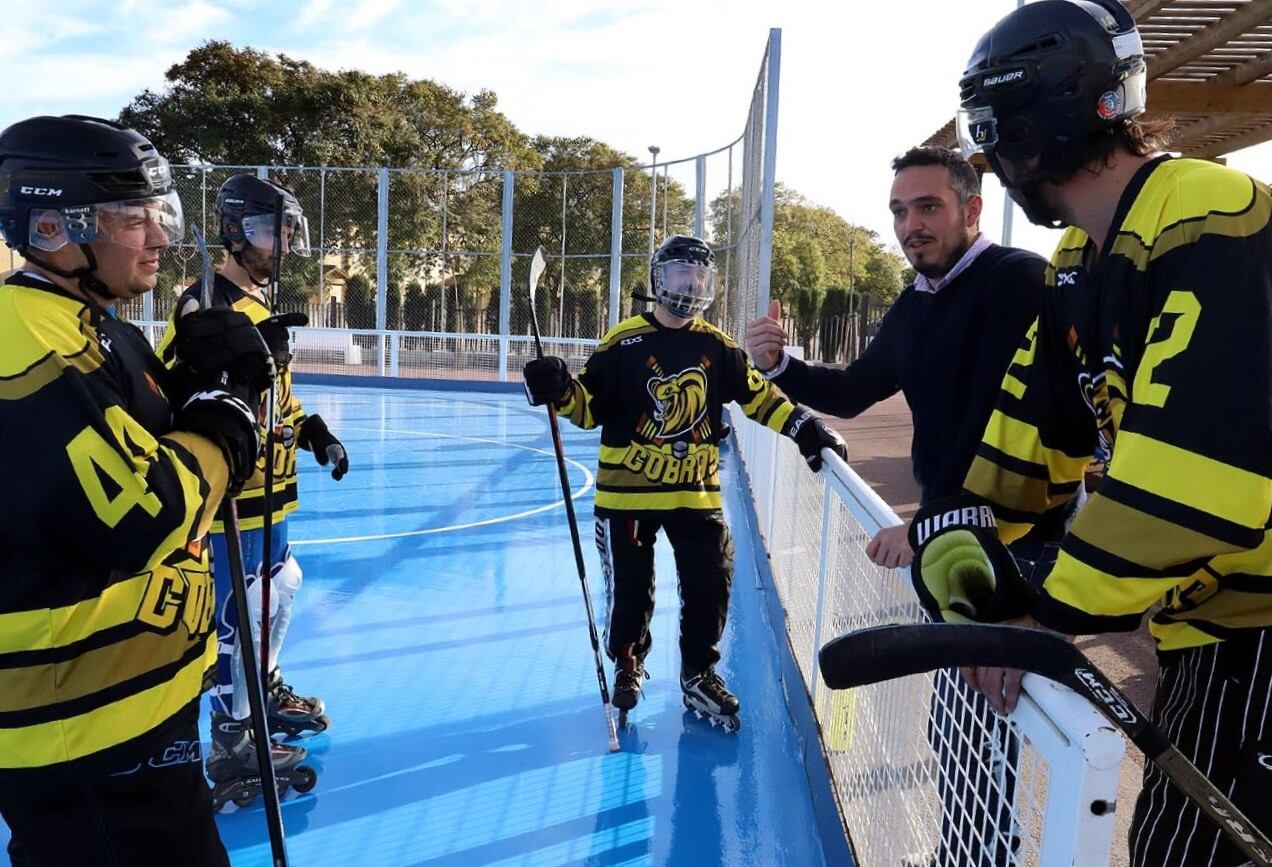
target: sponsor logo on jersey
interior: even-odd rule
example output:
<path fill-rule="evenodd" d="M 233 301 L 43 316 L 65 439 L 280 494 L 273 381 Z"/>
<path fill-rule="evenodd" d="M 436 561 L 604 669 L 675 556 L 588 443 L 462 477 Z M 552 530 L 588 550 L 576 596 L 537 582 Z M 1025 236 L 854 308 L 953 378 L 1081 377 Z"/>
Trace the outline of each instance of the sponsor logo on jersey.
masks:
<path fill-rule="evenodd" d="M 647 384 L 647 389 L 655 404 L 653 418 L 661 424 L 656 436 L 660 439 L 669 439 L 691 431 L 705 416 L 707 409 L 706 376 L 703 368 L 695 366 L 669 376 L 651 378 Z"/>
<path fill-rule="evenodd" d="M 1076 270 L 1070 270 L 1066 271 L 1058 271 L 1056 274 L 1056 284 L 1058 287 L 1067 286 L 1076 286 Z"/>
<path fill-rule="evenodd" d="M 638 344 L 643 341 L 643 335 L 637 335 L 632 337 L 626 338 L 620 341 L 620 346 L 626 346 Z"/>
<path fill-rule="evenodd" d="M 638 443 L 632 443 L 623 455 L 622 466 L 632 472 L 642 475 L 651 482 L 669 485 L 699 485 L 716 477 L 719 469 L 719 458 L 716 448 L 704 447 L 678 458 L 674 452 L 670 454 L 665 451 Z"/>

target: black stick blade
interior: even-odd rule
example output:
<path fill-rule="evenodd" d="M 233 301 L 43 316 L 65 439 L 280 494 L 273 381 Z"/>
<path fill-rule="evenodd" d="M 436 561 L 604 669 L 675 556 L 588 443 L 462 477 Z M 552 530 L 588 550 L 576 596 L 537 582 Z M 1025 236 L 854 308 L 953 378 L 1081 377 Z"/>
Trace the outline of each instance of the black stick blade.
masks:
<path fill-rule="evenodd" d="M 819 652 L 819 665 L 823 680 L 830 689 L 845 689 L 950 667 L 971 666 L 992 666 L 1024 669 L 1061 682 L 1070 681 L 1076 649 L 1059 634 L 1015 626 L 979 624 L 896 624 L 870 628 L 847 634 L 828 643 Z"/>

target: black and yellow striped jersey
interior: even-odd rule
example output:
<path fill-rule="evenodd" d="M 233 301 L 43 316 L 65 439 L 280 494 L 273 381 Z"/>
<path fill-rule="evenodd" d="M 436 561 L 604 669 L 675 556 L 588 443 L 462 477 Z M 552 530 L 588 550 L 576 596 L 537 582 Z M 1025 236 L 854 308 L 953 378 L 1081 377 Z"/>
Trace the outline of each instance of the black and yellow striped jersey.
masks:
<path fill-rule="evenodd" d="M 298 508 L 297 451 L 297 438 L 305 417 L 301 404 L 293 392 L 290 368 L 280 370 L 275 386 L 275 425 L 272 510 L 276 524 Z M 246 314 L 256 324 L 272 315 L 265 300 L 249 293 L 219 273 L 214 278 L 212 304 L 218 307 L 230 307 Z M 262 454 L 255 472 L 236 499 L 240 529 L 258 529 L 264 524 L 265 458 Z M 171 319 L 159 346 L 159 355 L 168 366 L 174 362 L 174 327 Z M 192 298 L 201 303 L 202 287 L 198 280 L 182 294 L 173 311 L 180 311 L 187 300 Z M 213 525 L 213 532 L 222 533 L 224 529 L 218 518 Z M 265 437 L 262 425 L 262 443 Z"/>
<path fill-rule="evenodd" d="M 0 478 L 0 500 L 8 504 L 0 535 L 0 774 L 118 759 L 149 749 L 162 726 L 197 701 L 216 658 L 213 588 L 204 537 L 227 485 L 228 467 L 220 448 L 201 435 L 172 431 L 170 406 L 164 392 L 166 372 L 140 331 L 33 274 L 18 271 L 0 289 L 0 452 L 9 457 Z"/>
<path fill-rule="evenodd" d="M 1267 187 L 1241 173 L 1206 161 L 1162 158 L 1146 164 L 1127 187 L 1098 261 L 1085 233 L 1073 227 L 1064 234 L 1049 268 L 1042 312 L 1015 355 L 966 486 L 996 504 L 1002 534 L 1009 540 L 1074 494 L 1099 439 L 1112 450 L 1107 476 L 1072 525 L 1054 568 L 1042 587 L 1038 620 L 1062 631 L 1081 633 L 1132 629 L 1159 598 L 1163 607 L 1152 619 L 1151 629 L 1163 650 L 1201 645 L 1234 636 L 1239 630 L 1272 627 L 1272 227 L 1272 198 Z"/>
<path fill-rule="evenodd" d="M 737 400 L 746 415 L 780 433 L 794 407 L 749 361 L 744 353 L 728 335 L 699 318 L 676 330 L 660 324 L 651 312 L 626 319 L 608 332 L 573 383 L 560 412 L 581 428 L 602 427 L 595 509 L 629 512 L 661 512 L 679 509 L 719 510 L 722 506 L 719 484 L 719 443 L 724 403 Z"/>

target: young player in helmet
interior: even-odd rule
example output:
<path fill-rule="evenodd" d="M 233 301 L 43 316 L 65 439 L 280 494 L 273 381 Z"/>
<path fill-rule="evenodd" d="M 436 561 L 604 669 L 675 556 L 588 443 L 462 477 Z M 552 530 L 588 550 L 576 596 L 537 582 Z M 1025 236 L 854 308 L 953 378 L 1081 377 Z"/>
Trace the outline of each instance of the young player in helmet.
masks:
<path fill-rule="evenodd" d="M 735 399 L 749 417 L 794 439 L 813 469 L 820 469 L 822 447 L 846 454 L 842 440 L 807 409 L 792 404 L 757 371 L 730 337 L 700 318 L 714 298 L 716 272 L 713 253 L 702 239 L 672 235 L 662 243 L 650 261 L 650 284 L 657 303 L 654 311 L 631 317 L 609 331 L 577 377 L 570 376 L 563 358 L 547 357 L 527 363 L 523 374 L 531 404 L 554 403 L 577 427 L 602 429 L 595 507 L 597 543 L 607 584 L 606 653 L 617 663 L 613 702 L 623 716 L 637 704 L 645 674 L 643 662 L 651 646 L 650 624 L 654 605 L 654 544 L 660 528 L 674 548 L 681 589 L 681 686 L 686 706 L 736 731 L 739 703 L 715 671 L 727 611 L 732 575 L 733 544 L 723 517 L 719 480 L 719 446 L 724 404 Z"/>
<path fill-rule="evenodd" d="M 1028 619 L 1068 634 L 1136 629 L 1149 609 L 1161 667 L 1153 715 L 1177 747 L 1265 831 L 1272 830 L 1272 728 L 1267 711 L 1272 679 L 1272 535 L 1272 213 L 1272 196 L 1265 184 L 1216 163 L 1164 156 L 1159 129 L 1136 118 L 1145 108 L 1146 63 L 1137 27 L 1121 3 L 1041 0 L 1012 12 L 979 40 L 962 81 L 961 137 L 966 152 L 980 150 L 1033 223 L 1068 227 L 1052 259 L 1042 311 L 1010 369 L 965 487 L 994 504 L 1001 536 L 1008 542 L 1075 492 L 1098 442 L 1112 450 L 1106 477 L 1071 526 L 1054 567 L 1028 605 Z M 1247 861 L 1151 763 L 1132 820 L 1130 859 L 1135 865 L 1235 865 Z M 1015 705 L 1020 673 L 978 668 L 969 677 L 1003 712 Z M 940 590 L 951 568 L 977 568 L 957 558 L 930 565 L 919 552 L 921 581 Z"/>
<path fill-rule="evenodd" d="M 0 497 L 7 505 L 0 544 L 0 814 L 12 833 L 8 851 L 14 864 L 184 864 L 228 867 L 229 862 L 211 817 L 208 787 L 199 766 L 198 701 L 215 658 L 212 581 L 203 537 L 224 493 L 240 488 L 256 464 L 259 447 L 257 408 L 271 374 L 267 348 L 247 317 L 232 311 L 199 311 L 179 321 L 174 339 L 175 368 L 167 371 L 139 330 L 114 316 L 115 303 L 153 290 L 161 253 L 185 230 L 167 162 L 142 135 L 109 121 L 71 115 L 25 119 L 0 132 L 0 231 L 26 261 L 0 288 L 0 446 L 12 458 L 0 478 Z"/>
<path fill-rule="evenodd" d="M 276 210 L 282 204 L 281 255 L 308 253 L 307 223 L 296 197 L 282 186 L 248 173 L 230 177 L 218 191 L 217 208 L 220 236 L 229 256 L 214 278 L 212 304 L 244 312 L 258 327 L 273 352 L 278 372 L 275 384 L 274 478 L 271 510 L 269 675 L 265 683 L 270 731 L 291 736 L 325 730 L 329 723 L 322 699 L 297 695 L 283 679 L 278 661 L 303 573 L 288 544 L 287 516 L 297 508 L 297 448 L 311 451 L 321 465 L 332 465 L 332 478 L 341 479 L 349 466 L 344 449 L 319 415 L 306 415 L 292 388 L 288 328 L 306 323 L 304 314 L 273 315 L 265 289 L 273 269 Z M 247 698 L 236 634 L 239 627 L 226 562 L 223 529 L 218 521 L 212 527 L 213 564 L 217 583 L 219 656 L 212 700 L 213 747 L 208 757 L 208 774 L 217 785 L 216 797 L 232 793 L 238 778 L 255 775 L 255 758 L 249 735 Z M 261 626 L 261 575 L 263 567 L 265 470 L 264 458 L 236 501 L 255 632 Z M 292 767 L 306 754 L 302 746 L 274 745 L 276 765 Z M 177 302 L 178 311 L 202 296 L 201 282 L 194 283 Z M 171 328 L 159 352 L 169 358 Z"/>

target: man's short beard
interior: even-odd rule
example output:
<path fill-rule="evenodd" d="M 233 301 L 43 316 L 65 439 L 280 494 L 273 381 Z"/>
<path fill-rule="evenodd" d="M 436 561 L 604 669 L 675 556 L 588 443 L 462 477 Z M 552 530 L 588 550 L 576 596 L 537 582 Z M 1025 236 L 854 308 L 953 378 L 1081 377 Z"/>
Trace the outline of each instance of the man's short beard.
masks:
<path fill-rule="evenodd" d="M 972 241 L 965 237 L 962 243 L 950 253 L 942 263 L 924 268 L 915 267 L 916 272 L 922 275 L 929 280 L 938 280 L 944 278 L 955 266 L 971 246 Z"/>

